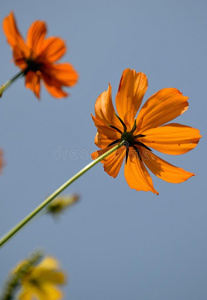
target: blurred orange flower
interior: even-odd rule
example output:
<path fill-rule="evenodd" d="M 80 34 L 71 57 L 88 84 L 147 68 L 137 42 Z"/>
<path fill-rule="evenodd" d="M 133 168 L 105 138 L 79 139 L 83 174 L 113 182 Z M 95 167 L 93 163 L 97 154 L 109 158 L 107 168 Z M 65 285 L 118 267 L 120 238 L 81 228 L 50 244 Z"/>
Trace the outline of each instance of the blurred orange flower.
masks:
<path fill-rule="evenodd" d="M 0 149 L 0 173 L 1 173 L 4 165 L 3 156 L 3 151 L 4 150 Z"/>
<path fill-rule="evenodd" d="M 185 112 L 188 108 L 187 97 L 183 96 L 181 92 L 174 88 L 166 88 L 159 91 L 150 97 L 142 107 L 136 118 L 137 112 L 141 105 L 143 98 L 148 86 L 147 78 L 145 74 L 136 72 L 135 70 L 126 69 L 123 73 L 120 82 L 118 92 L 116 96 L 116 106 L 118 114 L 116 114 L 112 103 L 110 83 L 107 91 L 103 92 L 98 98 L 95 105 L 95 116 L 91 115 L 97 129 L 97 133 L 95 139 L 95 143 L 101 150 L 92 153 L 93 160 L 120 142 L 124 140 L 124 145 L 103 160 L 104 170 L 111 176 L 115 178 L 118 174 L 125 157 L 125 177 L 127 182 L 130 187 L 137 190 L 148 191 L 158 194 L 153 185 L 152 180 L 147 168 L 158 177 L 166 181 L 173 183 L 179 183 L 187 180 L 194 174 L 172 165 L 152 153 L 151 148 L 166 154 L 177 155 L 185 153 L 195 148 L 201 137 L 199 130 L 191 127 L 174 123 L 167 123 Z"/>
<path fill-rule="evenodd" d="M 47 30 L 45 22 L 37 21 L 33 22 L 28 31 L 26 41 L 22 37 L 18 29 L 13 12 L 12 12 L 3 20 L 3 29 L 6 36 L 7 40 L 13 51 L 13 56 L 15 64 L 24 72 L 25 78 L 25 83 L 26 87 L 32 90 L 39 99 L 40 97 L 40 81 L 42 80 L 46 88 L 51 95 L 57 98 L 65 97 L 68 95 L 62 88 L 65 86 L 70 87 L 76 84 L 79 76 L 70 63 L 62 63 L 56 64 L 56 61 L 60 59 L 66 52 L 66 46 L 64 41 L 57 37 L 45 38 Z"/>

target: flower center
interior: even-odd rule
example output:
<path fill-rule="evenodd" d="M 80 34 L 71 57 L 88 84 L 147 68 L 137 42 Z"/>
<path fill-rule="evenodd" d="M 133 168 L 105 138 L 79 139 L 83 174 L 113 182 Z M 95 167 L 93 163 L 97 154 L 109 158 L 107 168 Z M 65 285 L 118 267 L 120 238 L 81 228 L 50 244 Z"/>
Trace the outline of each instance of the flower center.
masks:
<path fill-rule="evenodd" d="M 135 137 L 132 132 L 126 132 L 128 131 L 124 132 L 123 132 L 121 136 L 121 141 L 125 141 L 128 145 L 128 147 L 133 146 L 135 141 Z"/>
<path fill-rule="evenodd" d="M 35 72 L 40 70 L 41 68 L 41 63 L 34 62 L 36 61 L 30 58 L 28 58 L 27 60 L 26 58 L 26 62 L 28 66 L 28 68 L 27 66 L 28 71 L 32 71 Z"/>
<path fill-rule="evenodd" d="M 121 118 L 116 114 L 116 116 L 122 125 L 123 127 L 123 131 L 122 131 L 118 128 L 112 125 L 109 125 L 109 126 L 121 134 L 121 138 L 118 139 L 109 144 L 107 147 L 109 147 L 121 142 L 124 141 L 123 147 L 124 145 L 126 149 L 126 164 L 127 162 L 129 152 L 129 148 L 132 147 L 135 151 L 137 154 L 140 161 L 142 161 L 141 155 L 139 146 L 140 147 L 147 149 L 149 151 L 151 151 L 152 150 L 138 139 L 143 137 L 146 135 L 141 134 L 135 135 L 133 134 L 137 128 L 135 119 L 134 124 L 131 130 L 132 131 L 127 131 L 127 127 Z"/>
<path fill-rule="evenodd" d="M 40 281 L 37 280 L 39 279 L 34 278 L 30 278 L 29 281 L 32 286 L 36 288 L 41 288 L 40 285 Z"/>

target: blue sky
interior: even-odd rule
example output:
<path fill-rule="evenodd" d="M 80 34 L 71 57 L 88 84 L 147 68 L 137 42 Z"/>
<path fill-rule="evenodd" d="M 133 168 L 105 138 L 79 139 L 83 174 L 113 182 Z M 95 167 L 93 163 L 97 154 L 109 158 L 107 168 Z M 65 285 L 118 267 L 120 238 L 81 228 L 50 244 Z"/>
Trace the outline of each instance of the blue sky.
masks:
<path fill-rule="evenodd" d="M 25 36 L 28 28 L 33 21 L 39 19 L 47 22 L 49 36 L 60 36 L 67 42 L 68 50 L 62 61 L 71 62 L 80 75 L 79 83 L 69 91 L 71 96 L 63 100 L 55 100 L 42 88 L 40 102 L 24 85 L 24 80 L 20 79 L 11 86 L 0 100 L 0 119 L 1 147 L 4 151 L 5 165 L 0 181 L 1 208 L 0 213 L 0 236 L 18 222 L 61 184 L 90 162 L 90 153 L 97 149 L 93 142 L 96 131 L 90 116 L 94 111 L 94 104 L 100 93 L 107 89 L 110 81 L 114 100 L 122 71 L 128 67 L 147 74 L 149 86 L 144 101 L 152 94 L 165 87 L 175 87 L 189 97 L 189 110 L 177 119 L 176 122 L 199 128 L 203 136 L 197 148 L 187 154 L 179 156 L 159 155 L 170 162 L 197 175 L 184 183 L 176 185 L 164 182 L 152 175 L 155 187 L 161 195 L 131 190 L 125 181 L 123 169 L 115 180 L 105 173 L 100 163 L 76 182 L 64 193 L 79 193 L 81 200 L 56 221 L 48 216 L 41 216 L 18 234 L 0 250 L 0 283 L 1 287 L 10 269 L 20 260 L 28 256 L 33 250 L 40 248 L 57 258 L 68 273 L 69 283 L 65 289 L 65 299 L 132 300 L 166 300 L 194 299 L 203 300 L 207 298 L 206 276 L 207 272 L 207 247 L 206 232 L 207 224 L 206 211 L 207 207 L 206 196 L 206 89 L 207 49 L 206 32 L 207 24 L 206 13 L 207 5 L 206 1 L 163 1 L 91 1 L 52 1 L 8 0 L 1 4 L 0 21 L 13 9 L 21 32 Z M 0 34 L 0 63 L 1 67 L 0 80 L 2 84 L 19 71 L 11 62 L 12 54 L 1 29 Z"/>

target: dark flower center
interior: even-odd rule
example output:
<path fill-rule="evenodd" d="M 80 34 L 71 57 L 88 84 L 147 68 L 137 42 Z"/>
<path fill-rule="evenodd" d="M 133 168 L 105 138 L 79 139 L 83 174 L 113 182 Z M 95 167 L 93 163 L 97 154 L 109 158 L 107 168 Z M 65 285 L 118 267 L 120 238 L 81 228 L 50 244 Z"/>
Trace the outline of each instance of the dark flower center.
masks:
<path fill-rule="evenodd" d="M 32 285 L 37 288 L 41 288 L 40 283 L 36 278 L 31 278 L 29 281 L 31 285 Z"/>
<path fill-rule="evenodd" d="M 119 120 L 123 127 L 123 131 L 112 125 L 109 125 L 109 126 L 117 131 L 121 134 L 121 137 L 118 139 L 109 144 L 108 147 L 114 145 L 115 145 L 123 141 L 124 141 L 123 147 L 124 145 L 126 149 L 126 164 L 127 162 L 129 150 L 129 147 L 131 147 L 134 149 L 138 156 L 141 162 L 142 160 L 141 155 L 139 150 L 137 146 L 139 146 L 151 151 L 151 149 L 137 139 L 146 136 L 142 134 L 135 135 L 133 134 L 136 129 L 136 119 L 132 128 L 131 131 L 127 131 L 127 127 L 121 118 L 116 114 L 116 116 Z"/>
<path fill-rule="evenodd" d="M 27 68 L 27 72 L 32 71 L 34 72 L 39 71 L 41 70 L 42 64 L 37 62 L 34 60 L 30 58 L 28 58 L 27 60 L 26 58 Z"/>
<path fill-rule="evenodd" d="M 135 137 L 132 132 L 126 132 L 128 131 L 124 132 L 123 132 L 121 136 L 121 141 L 126 141 L 124 142 L 128 143 L 129 147 L 134 145 L 135 139 Z"/>

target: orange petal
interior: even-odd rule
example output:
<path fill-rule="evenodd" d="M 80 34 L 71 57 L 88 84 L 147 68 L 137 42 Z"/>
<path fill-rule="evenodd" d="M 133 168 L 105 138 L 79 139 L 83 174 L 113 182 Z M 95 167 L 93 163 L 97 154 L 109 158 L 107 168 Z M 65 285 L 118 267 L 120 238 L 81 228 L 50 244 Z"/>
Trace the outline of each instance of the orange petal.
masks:
<path fill-rule="evenodd" d="M 29 55 L 28 49 L 18 29 L 14 15 L 13 11 L 12 13 L 11 11 L 10 14 L 8 16 L 4 18 L 3 23 L 3 29 L 7 39 L 7 41 L 10 45 L 12 48 L 17 47 L 18 47 L 19 51 L 22 52 L 22 56 L 26 56 Z"/>
<path fill-rule="evenodd" d="M 25 83 L 26 87 L 32 90 L 35 94 L 37 98 L 40 98 L 40 76 L 39 76 L 35 73 L 31 71 L 27 73 L 25 77 Z"/>
<path fill-rule="evenodd" d="M 113 105 L 111 95 L 111 85 L 109 84 L 107 91 L 103 92 L 97 99 L 95 105 L 95 114 L 96 118 L 104 124 L 107 125 L 111 125 L 115 126 L 121 130 L 122 130 L 122 126 L 121 124 L 115 115 L 115 111 Z"/>
<path fill-rule="evenodd" d="M 20 40 L 24 43 L 24 41 L 20 33 L 16 24 L 16 19 L 15 21 L 14 13 L 13 12 L 9 12 L 11 13 L 6 17 L 4 18 L 3 23 L 3 29 L 7 39 L 7 41 L 10 45 L 12 47 L 16 45 L 19 39 Z"/>
<path fill-rule="evenodd" d="M 65 42 L 61 39 L 57 37 L 51 37 L 46 39 L 45 38 L 42 48 L 42 53 L 46 59 L 46 60 L 50 62 L 54 62 L 61 58 L 65 53 L 66 51 L 66 47 Z"/>
<path fill-rule="evenodd" d="M 102 149 L 106 147 L 117 139 L 118 138 L 113 139 L 109 139 L 107 136 L 103 135 L 98 132 L 97 133 L 95 137 L 95 141 L 94 141 L 96 145 L 100 148 L 102 148 Z"/>
<path fill-rule="evenodd" d="M 173 183 L 180 183 L 185 181 L 195 175 L 192 173 L 188 172 L 181 168 L 174 166 L 150 152 L 149 152 L 147 158 L 143 160 L 146 165 L 150 170 L 153 173 L 158 177 L 165 181 Z"/>
<path fill-rule="evenodd" d="M 107 147 L 112 141 L 107 138 L 106 136 L 102 135 L 97 132 L 95 136 L 95 138 L 94 142 L 99 148 L 103 149 Z"/>
<path fill-rule="evenodd" d="M 73 70 L 72 66 L 66 63 L 64 64 L 45 66 L 45 67 L 42 71 L 42 77 L 46 88 L 51 95 L 57 98 L 60 98 L 65 97 L 69 94 L 63 90 L 62 89 L 63 86 L 71 86 L 75 84 L 77 80 L 78 74 Z M 65 77 L 68 76 L 68 78 Z"/>
<path fill-rule="evenodd" d="M 109 146 L 111 147 L 107 147 L 103 149 L 99 150 L 96 151 L 91 154 L 91 158 L 94 159 L 98 158 L 100 156 L 112 148 L 114 146 Z M 105 160 L 101 161 L 104 162 L 104 161 Z"/>
<path fill-rule="evenodd" d="M 99 119 L 95 117 L 91 114 L 92 120 L 93 118 L 94 123 L 100 133 L 101 132 L 103 135 L 104 133 L 107 137 L 109 134 L 109 136 L 111 135 L 115 137 L 115 135 L 113 134 L 117 133 L 118 135 L 118 132 L 113 128 L 108 125 L 107 125 L 104 123 Z"/>
<path fill-rule="evenodd" d="M 130 149 L 127 163 L 125 165 L 125 169 L 124 171 L 126 180 L 129 186 L 134 189 L 138 191 L 150 191 L 158 195 L 158 192 L 154 189 L 152 179 L 144 165 L 140 160 L 138 157 L 137 153 L 134 153 L 134 151 Z"/>
<path fill-rule="evenodd" d="M 62 98 L 68 96 L 68 93 L 62 90 L 62 85 L 58 82 L 53 79 L 53 80 L 45 76 L 43 78 L 45 87 L 47 90 L 53 97 L 58 98 Z"/>
<path fill-rule="evenodd" d="M 108 145 L 112 143 L 112 140 L 110 140 L 105 136 L 101 135 L 97 132 L 95 136 L 94 142 L 96 146 L 97 145 L 99 148 L 103 149 L 107 147 Z"/>
<path fill-rule="evenodd" d="M 1 148 L 0 151 L 0 173 L 1 173 L 4 165 L 3 156 L 3 152 Z"/>
<path fill-rule="evenodd" d="M 166 88 L 159 91 L 148 99 L 140 111 L 137 118 L 137 128 L 142 132 L 150 128 L 154 128 L 158 126 L 162 125 L 172 120 L 180 115 L 186 111 L 188 107 L 187 101 L 188 97 L 183 96 L 181 92 L 174 88 Z"/>
<path fill-rule="evenodd" d="M 125 147 L 122 147 L 120 148 L 108 156 L 103 160 L 100 162 L 102 162 L 104 166 L 104 170 L 111 176 L 115 178 L 118 174 L 119 172 L 125 156 Z M 95 159 L 106 152 L 112 148 L 114 147 L 112 146 L 108 147 L 104 148 L 106 149 L 99 150 L 91 154 L 92 159 Z"/>
<path fill-rule="evenodd" d="M 27 43 L 28 47 L 32 50 L 34 57 L 35 55 L 34 59 L 40 53 L 43 45 L 43 41 L 45 37 L 47 30 L 45 22 L 40 21 L 36 21 L 34 22 L 33 22 L 28 31 L 27 36 Z"/>
<path fill-rule="evenodd" d="M 105 125 L 95 117 L 92 115 L 91 115 L 95 125 L 97 127 L 100 138 L 106 139 L 110 140 L 109 141 L 108 145 L 109 144 L 114 141 L 120 138 L 121 138 L 121 134 L 114 129 L 109 126 Z M 104 146 L 105 147 L 100 146 L 97 147 L 104 148 L 106 147 Z"/>
<path fill-rule="evenodd" d="M 146 136 L 140 140 L 149 147 L 153 148 L 158 151 L 168 154 L 177 155 L 185 153 L 191 150 L 196 147 L 201 137 L 199 130 L 191 127 L 174 123 L 170 123 L 172 124 L 165 125 L 161 127 L 153 128 L 147 130 L 142 133 Z"/>
<path fill-rule="evenodd" d="M 125 147 L 120 147 L 120 148 L 111 154 L 101 161 L 102 162 L 104 166 L 104 170 L 111 176 L 115 178 L 118 174 L 119 172 L 125 156 Z M 91 158 L 94 159 L 95 159 L 102 155 L 115 146 L 111 146 L 100 150 L 96 151 L 91 154 Z"/>
<path fill-rule="evenodd" d="M 105 158 L 103 162 L 105 172 L 106 172 L 111 176 L 114 178 L 117 176 L 120 170 L 122 164 L 125 157 L 126 151 L 125 152 L 125 147 L 121 147 L 110 155 Z"/>
<path fill-rule="evenodd" d="M 52 77 L 54 80 L 59 81 L 60 84 L 65 86 L 69 86 L 70 87 L 76 84 L 78 79 L 78 74 L 75 70 L 71 64 L 67 63 L 61 63 L 59 64 L 53 64 L 47 67 L 46 65 L 46 68 L 45 73 L 47 74 L 48 72 L 49 76 L 47 77 Z"/>
<path fill-rule="evenodd" d="M 146 75 L 142 73 L 138 73 L 137 74 L 135 70 L 126 69 L 123 73 L 120 82 L 118 92 L 116 96 L 116 106 L 118 113 L 119 117 L 128 124 L 127 125 L 132 127 L 134 124 L 134 119 L 137 112 L 140 106 L 145 93 L 147 89 L 148 84 Z M 128 112 L 128 116 L 126 121 L 125 116 Z"/>
<path fill-rule="evenodd" d="M 13 56 L 15 64 L 21 69 L 23 70 L 27 68 L 28 65 L 27 64 L 25 60 L 25 57 L 29 56 L 29 53 L 27 56 L 27 50 L 23 51 L 21 47 L 18 46 L 20 45 L 17 45 L 13 47 Z"/>

